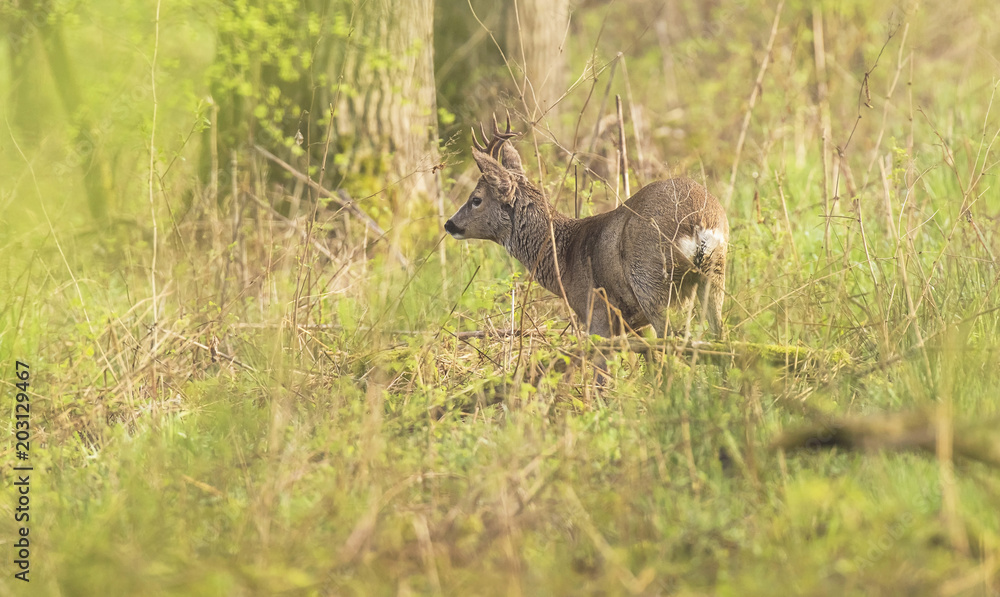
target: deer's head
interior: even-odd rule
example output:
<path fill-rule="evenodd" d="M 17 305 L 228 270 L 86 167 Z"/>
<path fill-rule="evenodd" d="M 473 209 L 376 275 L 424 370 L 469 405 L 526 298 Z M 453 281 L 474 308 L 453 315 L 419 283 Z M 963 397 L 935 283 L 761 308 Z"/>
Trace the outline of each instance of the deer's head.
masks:
<path fill-rule="evenodd" d="M 456 239 L 486 239 L 502 244 L 511 235 L 516 191 L 524 177 L 524 173 L 519 155 L 514 147 L 504 142 L 517 134 L 512 132 L 508 115 L 505 132 L 501 132 L 494 116 L 492 136 L 485 147 L 479 144 L 473 128 L 473 156 L 482 173 L 477 185 L 466 202 L 445 225 L 445 230 Z M 485 141 L 486 132 L 481 128 Z"/>

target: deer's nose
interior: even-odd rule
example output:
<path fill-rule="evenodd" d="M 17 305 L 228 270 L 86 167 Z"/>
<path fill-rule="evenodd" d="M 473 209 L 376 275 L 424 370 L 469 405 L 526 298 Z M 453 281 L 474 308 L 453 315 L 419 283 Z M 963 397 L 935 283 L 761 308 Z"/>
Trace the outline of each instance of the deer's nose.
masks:
<path fill-rule="evenodd" d="M 452 220 L 448 220 L 445 225 L 445 230 L 453 236 L 462 235 L 463 230 L 455 224 Z"/>

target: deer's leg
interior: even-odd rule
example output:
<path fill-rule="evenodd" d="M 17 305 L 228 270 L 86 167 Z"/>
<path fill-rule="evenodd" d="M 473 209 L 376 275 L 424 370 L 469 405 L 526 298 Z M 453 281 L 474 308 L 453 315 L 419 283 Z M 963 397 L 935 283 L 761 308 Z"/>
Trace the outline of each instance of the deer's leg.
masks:
<path fill-rule="evenodd" d="M 686 338 L 691 336 L 691 324 L 695 321 L 698 314 L 695 310 L 695 292 L 689 292 L 684 295 L 679 302 L 679 309 L 684 318 L 683 334 Z"/>
<path fill-rule="evenodd" d="M 686 336 L 690 335 L 691 322 L 696 314 L 694 308 L 695 296 L 697 292 L 697 284 L 691 272 L 686 272 L 669 284 L 671 301 L 666 305 L 676 307 L 684 319 L 683 325 L 676 333 L 680 333 Z"/>
<path fill-rule="evenodd" d="M 722 306 L 724 298 L 724 279 L 720 279 L 715 276 L 706 276 L 699 289 L 700 299 L 704 311 L 710 327 L 714 335 L 720 340 L 725 340 L 726 334 L 723 324 L 722 311 Z"/>
<path fill-rule="evenodd" d="M 606 338 L 611 337 L 611 329 L 607 304 L 601 293 L 601 289 L 595 289 L 590 292 L 586 302 L 585 309 L 581 309 L 576 305 L 572 306 L 579 321 L 586 326 L 587 334 L 595 334 Z M 606 357 L 598 351 L 590 360 L 590 364 L 594 367 L 594 379 L 597 386 L 602 388 L 607 382 L 607 364 Z M 579 364 L 585 362 L 582 356 L 573 356 L 573 362 Z"/>
<path fill-rule="evenodd" d="M 588 305 L 588 311 L 583 314 L 578 314 L 581 320 L 588 322 L 587 328 L 589 334 L 596 334 L 603 337 L 608 338 L 613 335 L 612 324 L 612 316 L 610 308 L 603 289 L 594 289 L 590 294 Z"/>
<path fill-rule="evenodd" d="M 638 267 L 634 267 L 628 280 L 630 288 L 638 305 L 638 309 L 647 322 L 653 326 L 656 336 L 662 338 L 669 334 L 669 320 L 666 313 L 673 302 L 675 305 L 678 300 L 676 288 L 669 280 L 665 281 L 659 276 L 657 269 Z"/>
<path fill-rule="evenodd" d="M 644 313 L 652 326 L 658 338 L 665 338 L 669 333 L 669 327 L 668 319 L 666 315 L 666 308 L 657 310 L 652 308 L 648 311 L 644 310 Z"/>
<path fill-rule="evenodd" d="M 678 332 L 672 329 L 669 320 L 669 309 L 673 307 L 679 309 L 686 319 L 691 317 L 695 288 L 692 283 L 675 283 L 668 281 L 652 291 L 647 291 L 642 287 L 636 287 L 636 296 L 639 302 L 641 312 L 653 327 L 656 335 L 661 338 Z"/>

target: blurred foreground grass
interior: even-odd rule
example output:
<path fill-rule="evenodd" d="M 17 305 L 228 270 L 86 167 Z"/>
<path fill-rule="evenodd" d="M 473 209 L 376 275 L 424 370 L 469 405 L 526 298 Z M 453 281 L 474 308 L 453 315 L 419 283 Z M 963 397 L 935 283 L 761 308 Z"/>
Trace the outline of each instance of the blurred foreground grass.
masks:
<path fill-rule="evenodd" d="M 727 309 L 732 339 L 846 352 L 865 367 L 788 369 L 752 359 L 711 360 L 688 351 L 650 361 L 626 351 L 611 356 L 612 380 L 601 389 L 578 355 L 589 341 L 575 339 L 559 301 L 536 290 L 498 246 L 442 241 L 433 205 L 418 203 L 397 214 L 377 205 L 393 241 L 412 261 L 408 270 L 341 214 L 307 223 L 308 208 L 278 219 L 251 196 L 280 206 L 291 198 L 260 181 L 267 162 L 249 157 L 236 200 L 209 201 L 183 158 L 194 150 L 178 141 L 191 126 L 178 99 L 158 127 L 177 154 L 159 156 L 158 174 L 175 167 L 157 188 L 156 296 L 150 282 L 154 241 L 142 167 L 123 158 L 122 208 L 107 228 L 93 225 L 75 199 L 79 184 L 52 174 L 49 159 L 65 142 L 56 132 L 34 147 L 18 145 L 12 128 L 2 143 L 3 225 L 0 229 L 0 344 L 4 405 L 14 394 L 14 360 L 31 364 L 31 584 L 15 580 L 8 556 L 1 593 L 52 595 L 456 594 L 556 595 L 613 594 L 995 595 L 1000 586 L 1000 469 L 951 454 L 950 432 L 995 433 L 999 420 L 997 217 L 996 7 L 961 2 L 913 9 L 896 27 L 883 13 L 859 19 L 850 5 L 826 14 L 843 37 L 830 38 L 830 95 L 817 97 L 808 6 L 788 5 L 748 137 L 729 211 L 733 228 Z M 683 119 L 657 112 L 658 53 L 639 44 L 627 55 L 635 100 L 657 127 L 645 153 L 684 151 L 651 171 L 704 177 L 717 196 L 726 196 L 735 143 L 774 13 L 761 2 L 759 16 L 745 8 L 720 34 L 695 36 L 679 46 L 678 85 L 692 97 Z M 785 453 L 770 446 L 787 429 L 897 411 L 924 413 L 938 432 L 931 452 L 821 450 Z M 601 8 L 580 11 L 586 41 L 611 22 L 600 51 L 612 58 L 629 34 L 642 33 L 640 17 Z M 13 442 L 6 446 L 0 502 L 0 541 L 9 548 L 16 534 Z M 583 191 L 584 211 L 603 211 L 610 202 L 600 182 Z M 574 182 L 549 175 L 546 188 L 569 202 Z M 140 154 L 148 128 L 114 132 Z M 528 335 L 457 335 L 460 331 L 509 329 L 512 325 Z M 959 56 L 948 50 L 975 38 L 982 53 Z M 567 166 L 543 145 L 542 157 L 555 173 Z M 833 112 L 832 140 L 823 144 L 823 110 Z M 464 197 L 463 169 L 455 164 L 456 196 Z M 583 111 L 585 85 L 566 100 Z M 595 43 L 571 49 L 582 65 Z M 715 65 L 694 78 L 699 59 Z"/>

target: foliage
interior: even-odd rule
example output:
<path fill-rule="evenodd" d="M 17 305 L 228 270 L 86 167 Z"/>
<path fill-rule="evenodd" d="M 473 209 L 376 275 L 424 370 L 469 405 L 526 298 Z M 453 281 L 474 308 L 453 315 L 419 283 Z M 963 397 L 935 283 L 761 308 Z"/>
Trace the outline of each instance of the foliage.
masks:
<path fill-rule="evenodd" d="M 952 455 L 945 440 L 932 452 L 777 451 L 774 440 L 799 425 L 895 412 L 925 412 L 944 429 L 997 429 L 998 337 L 995 64 L 997 7 L 975 0 L 927 3 L 890 13 L 859 2 L 785 2 L 757 102 L 749 103 L 775 16 L 771 3 L 622 2 L 579 2 L 566 46 L 571 73 L 584 73 L 554 115 L 564 126 L 554 139 L 525 123 L 519 144 L 528 168 L 564 212 L 600 213 L 614 203 L 614 127 L 600 126 L 604 90 L 625 99 L 634 186 L 672 173 L 693 176 L 726 199 L 732 227 L 726 313 L 732 339 L 769 346 L 767 354 L 850 354 L 854 367 L 838 361 L 795 370 L 766 359 L 721 359 L 691 351 L 648 357 L 626 350 L 611 353 L 604 386 L 594 378 L 591 343 L 570 324 L 562 301 L 540 290 L 498 246 L 442 239 L 437 206 L 418 198 L 382 238 L 337 205 L 273 188 L 260 164 L 240 165 L 236 193 L 225 202 L 208 193 L 198 162 L 213 107 L 198 98 L 238 98 L 262 107 L 263 141 L 278 152 L 305 71 L 316 64 L 315 39 L 350 36 L 349 22 L 312 5 L 217 3 L 206 17 L 202 6 L 162 4 L 157 70 L 158 117 L 152 120 L 150 7 L 119 14 L 101 4 L 68 3 L 63 27 L 105 150 L 115 153 L 117 207 L 109 227 L 95 227 L 78 198 L 84 183 L 72 158 L 73 118 L 54 117 L 31 142 L 14 123 L 0 147 L 0 352 L 7 400 L 15 359 L 32 364 L 32 583 L 1 577 L 2 594 L 302 595 L 441 594 L 994 594 L 1000 586 L 1000 470 Z M 486 35 L 441 88 L 455 90 L 466 80 L 485 86 L 503 75 Z M 464 130 L 483 107 L 447 92 L 438 115 Z M 464 200 L 472 175 L 457 158 L 446 166 L 447 200 Z M 0 486 L 0 537 L 14 538 L 15 487 Z M 464 15 L 440 14 L 436 36 L 463 20 L 459 42 L 475 30 Z M 356 184 L 379 190 L 397 184 L 374 166 Z M 825 75 L 815 58 L 817 22 L 825 33 Z M 276 92 L 252 79 L 267 70 Z M 51 80 L 38 91 L 53 106 Z M 509 95 L 497 108 L 520 109 Z M 149 143 L 158 138 L 150 174 Z"/>

